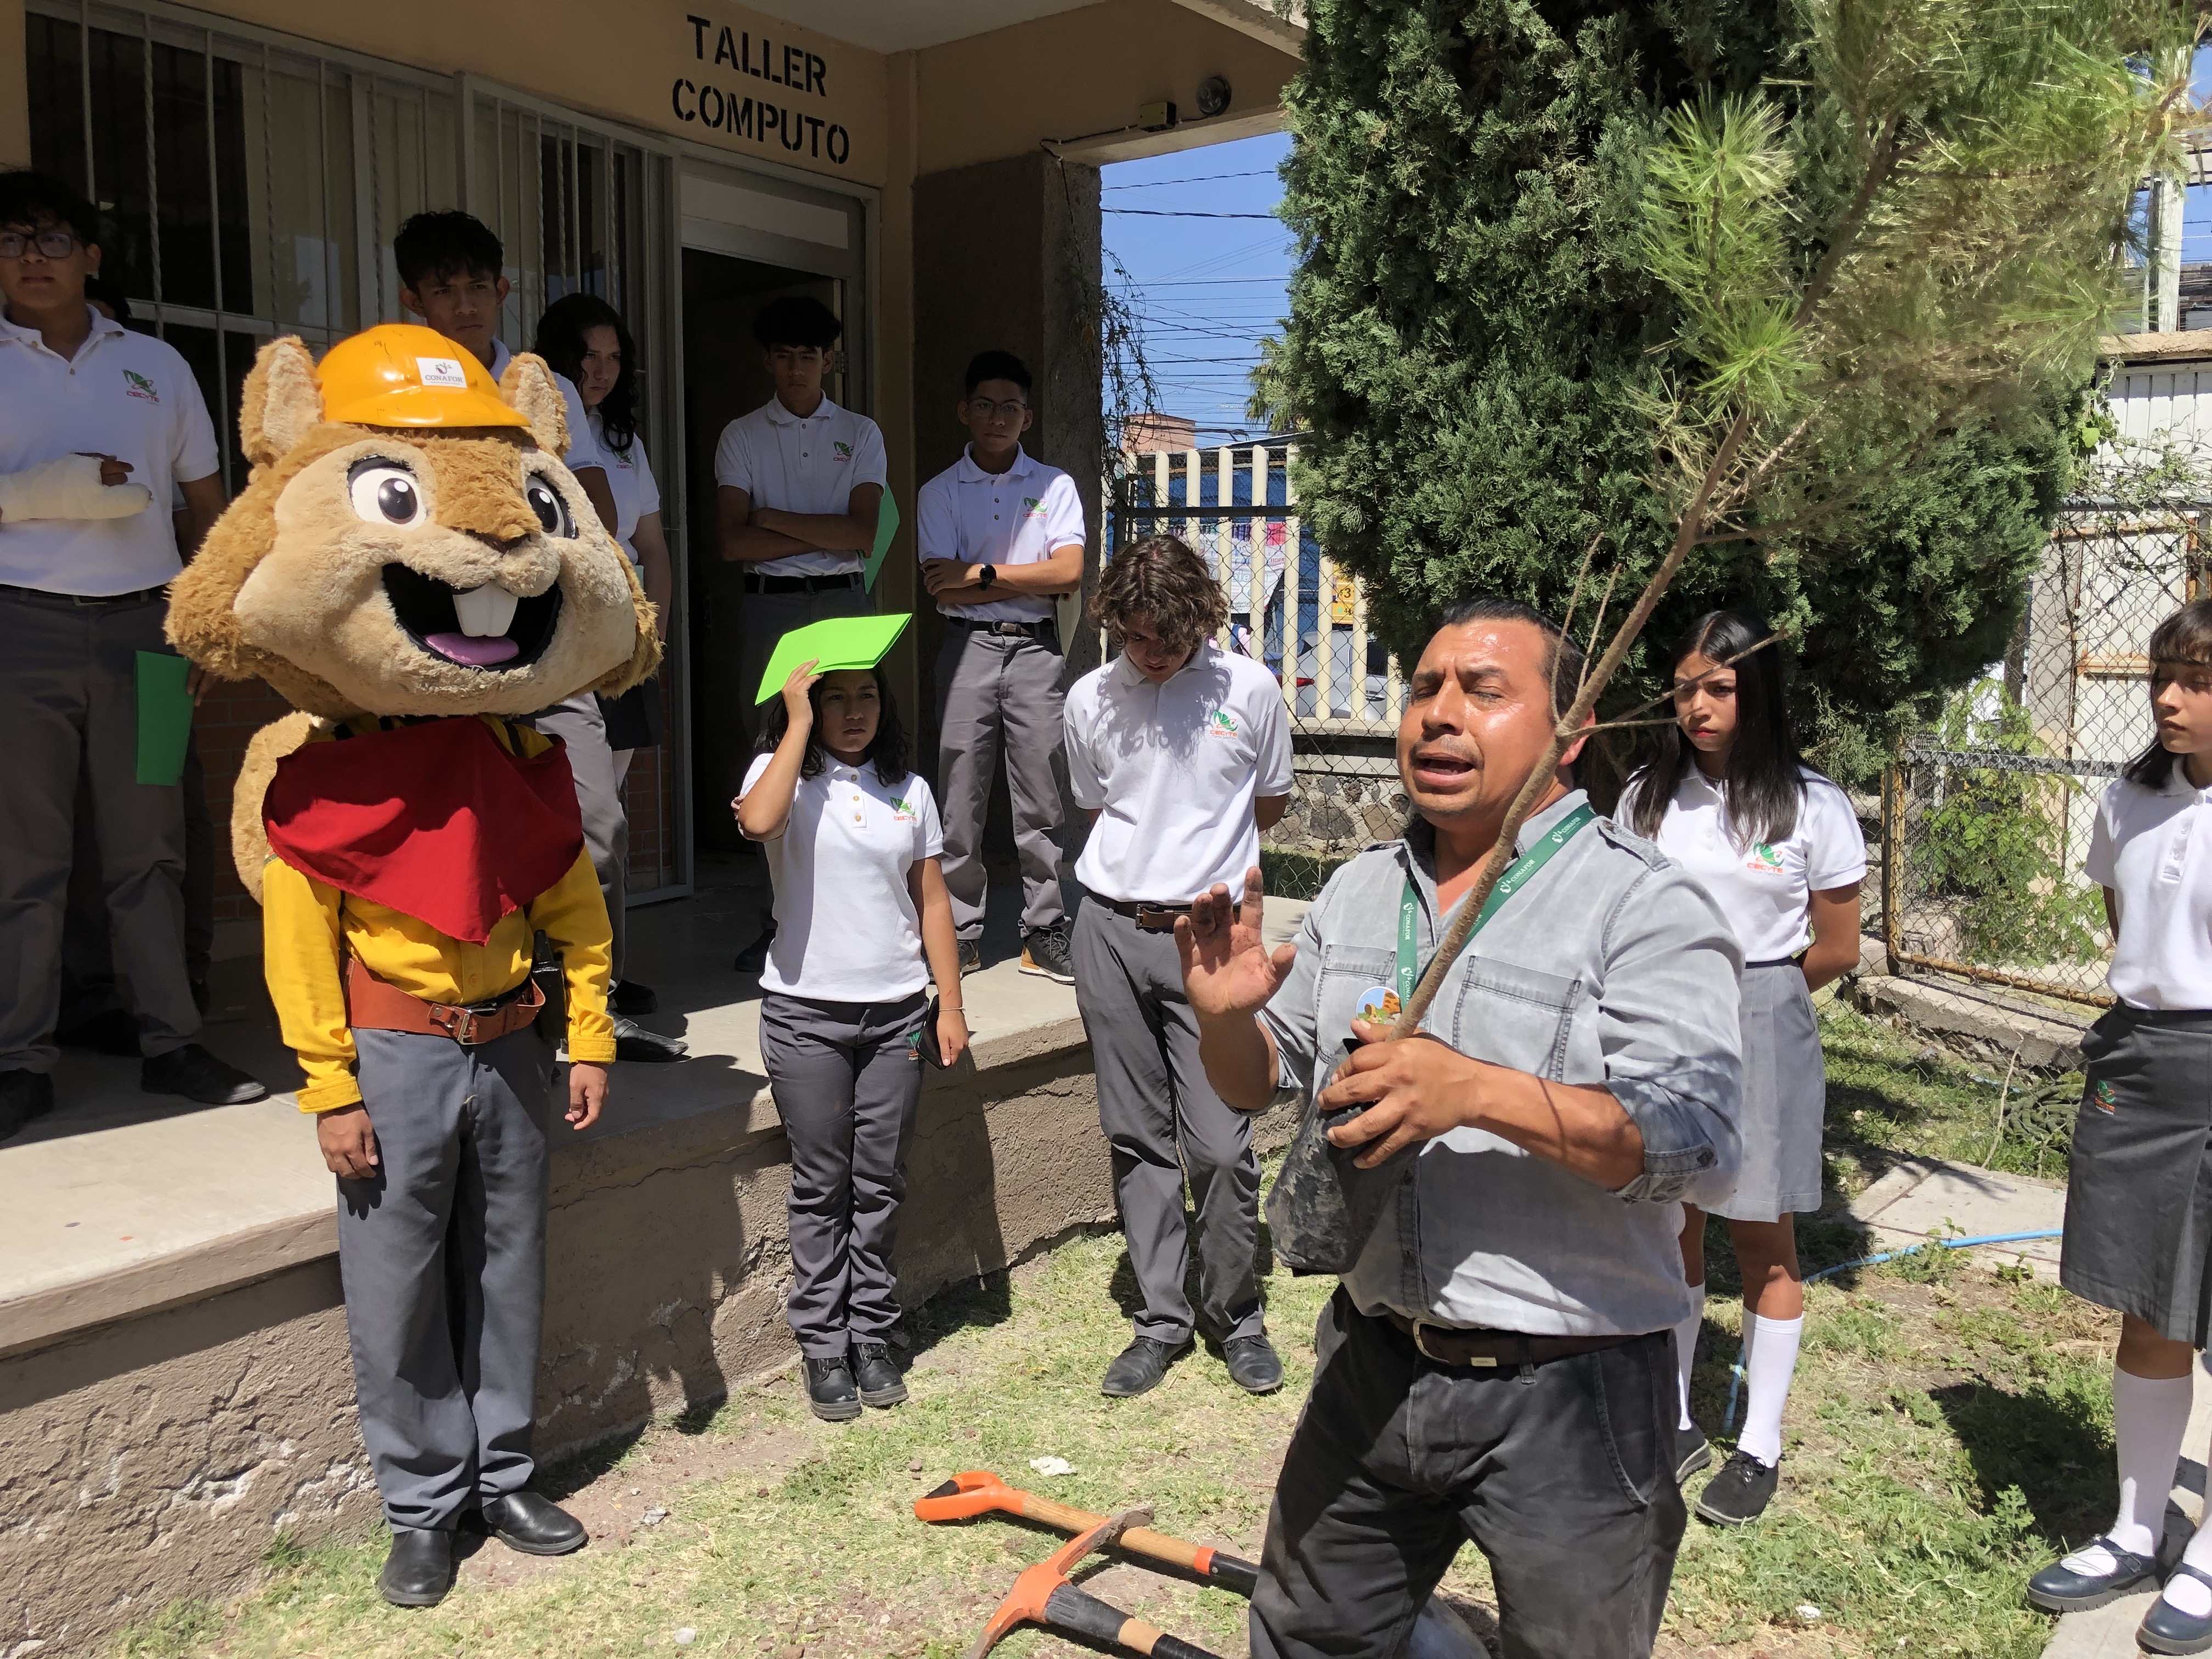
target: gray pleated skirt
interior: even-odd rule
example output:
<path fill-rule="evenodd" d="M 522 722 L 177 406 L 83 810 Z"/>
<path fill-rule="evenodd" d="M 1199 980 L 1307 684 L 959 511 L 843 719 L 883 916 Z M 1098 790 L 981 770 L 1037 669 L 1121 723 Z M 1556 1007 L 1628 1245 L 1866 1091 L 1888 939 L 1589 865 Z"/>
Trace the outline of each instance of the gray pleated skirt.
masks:
<path fill-rule="evenodd" d="M 1826 1101 L 1824 1062 L 1815 1015 L 1802 971 L 1793 962 L 1745 968 L 1740 983 L 1743 1083 L 1739 1127 L 1741 1142 L 1741 1167 L 1736 1188 L 1727 1202 L 1713 1206 L 1710 1212 L 1732 1220 L 1771 1222 L 1787 1214 L 1818 1212 L 1821 1203 L 1822 1141 Z"/>
<path fill-rule="evenodd" d="M 2064 1286 L 2084 1299 L 2142 1319 L 2168 1338 L 2205 1349 L 2212 1324 L 2212 1012 L 2152 1012 L 2117 1005 L 2102 1017 L 2081 1042 L 2087 1073 L 2071 1151 L 2061 1270 Z"/>

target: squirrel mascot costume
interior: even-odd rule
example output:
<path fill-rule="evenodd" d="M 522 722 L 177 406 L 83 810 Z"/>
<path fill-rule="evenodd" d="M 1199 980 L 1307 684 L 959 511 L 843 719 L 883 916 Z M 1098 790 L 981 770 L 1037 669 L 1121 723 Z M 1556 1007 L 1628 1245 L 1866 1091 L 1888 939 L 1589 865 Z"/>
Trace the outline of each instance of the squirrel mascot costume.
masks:
<path fill-rule="evenodd" d="M 554 1067 L 535 942 L 558 952 L 569 1067 L 566 1120 L 580 1130 L 598 1116 L 616 1043 L 606 1007 L 610 927 L 562 744 L 519 722 L 584 689 L 617 692 L 649 676 L 659 659 L 651 605 L 561 457 L 568 443 L 560 389 L 541 359 L 517 355 L 497 384 L 471 355 L 425 327 L 379 325 L 331 347 L 319 368 L 297 337 L 264 347 L 242 392 L 240 428 L 252 479 L 174 585 L 167 628 L 179 650 L 216 677 L 264 679 L 299 711 L 257 733 L 237 783 L 232 833 L 240 874 L 264 907 L 266 982 L 307 1080 L 299 1095 L 339 1185 L 339 1253 L 361 1424 L 394 1540 L 380 1586 L 398 1605 L 433 1605 L 453 1582 L 455 1528 L 470 1514 L 516 1549 L 550 1555 L 581 1547 L 583 1528 L 530 1491 Z"/>

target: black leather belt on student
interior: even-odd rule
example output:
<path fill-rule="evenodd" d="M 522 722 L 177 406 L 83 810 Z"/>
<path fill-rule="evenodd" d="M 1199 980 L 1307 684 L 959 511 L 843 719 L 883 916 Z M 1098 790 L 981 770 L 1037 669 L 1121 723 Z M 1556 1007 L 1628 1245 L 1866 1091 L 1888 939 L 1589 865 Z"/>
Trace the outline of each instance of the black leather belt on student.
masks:
<path fill-rule="evenodd" d="M 1011 636 L 1041 638 L 1048 634 L 1056 634 L 1056 622 L 1049 617 L 1027 622 L 998 619 L 978 619 L 949 617 L 945 620 L 949 625 L 970 631 Z"/>
<path fill-rule="evenodd" d="M 811 592 L 858 587 L 863 580 L 861 572 L 848 572 L 837 574 L 785 577 L 748 573 L 744 579 L 742 590 L 747 592 L 776 593 Z"/>
<path fill-rule="evenodd" d="M 1410 1319 L 1395 1310 L 1386 1310 L 1378 1316 L 1408 1338 L 1421 1354 L 1442 1364 L 1476 1369 L 1532 1367 L 1639 1340 L 1642 1335 L 1535 1336 L 1516 1333 L 1448 1327 Z"/>
<path fill-rule="evenodd" d="M 162 599 L 166 596 L 167 584 L 131 592 L 100 595 L 81 595 L 0 583 L 0 595 L 36 600 L 58 605 L 84 606 L 142 603 Z"/>
<path fill-rule="evenodd" d="M 1804 952 L 1801 952 L 1796 955 L 1778 958 L 1746 962 L 1744 965 L 1745 969 L 1778 968 L 1787 966 L 1802 966 Z"/>
<path fill-rule="evenodd" d="M 1141 930 L 1153 932 L 1171 932 L 1176 917 L 1189 914 L 1192 907 L 1188 903 L 1164 903 L 1153 902 L 1103 900 L 1115 913 L 1134 921 Z"/>

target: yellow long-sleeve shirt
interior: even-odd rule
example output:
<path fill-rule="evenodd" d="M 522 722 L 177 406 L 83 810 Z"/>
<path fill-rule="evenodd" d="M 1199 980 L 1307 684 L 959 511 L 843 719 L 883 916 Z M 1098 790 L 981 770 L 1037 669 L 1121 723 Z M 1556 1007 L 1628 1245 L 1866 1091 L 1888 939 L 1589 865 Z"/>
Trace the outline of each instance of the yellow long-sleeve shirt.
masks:
<path fill-rule="evenodd" d="M 498 921 L 481 946 L 452 938 L 422 921 L 311 878 L 272 855 L 264 867 L 264 974 L 285 1041 L 295 1051 L 307 1080 L 298 1095 L 301 1110 L 316 1115 L 350 1105 L 362 1098 L 354 1073 L 356 1053 L 343 991 L 344 959 L 349 951 L 381 979 L 425 1001 L 452 1004 L 486 1000 L 517 985 L 531 968 L 534 933 L 543 930 L 563 957 L 569 1056 L 578 1061 L 610 1063 L 617 1046 L 607 1005 L 611 941 L 610 919 L 586 850 L 553 888 Z M 527 752 L 538 753 L 548 741 L 525 729 L 522 738 Z"/>

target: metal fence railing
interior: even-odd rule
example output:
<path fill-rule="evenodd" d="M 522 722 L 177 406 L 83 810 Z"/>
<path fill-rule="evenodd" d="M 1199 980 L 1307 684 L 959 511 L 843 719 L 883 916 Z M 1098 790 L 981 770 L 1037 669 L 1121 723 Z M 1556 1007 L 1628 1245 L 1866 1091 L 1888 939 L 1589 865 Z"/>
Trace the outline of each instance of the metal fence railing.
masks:
<path fill-rule="evenodd" d="M 2000 671 L 1953 699 L 1936 724 L 1902 744 L 1883 781 L 1881 849 L 1881 930 L 1893 963 L 2076 1003 L 2103 1005 L 2111 951 L 2100 890 L 2083 870 L 2100 793 L 2151 740 L 2146 642 L 2159 621 L 2202 591 L 2205 562 L 2195 512 L 2118 517 L 2090 502 L 2071 503 L 2031 585 L 2028 608 Z"/>

